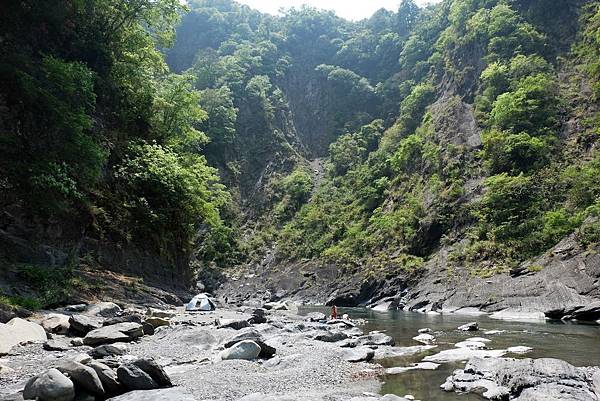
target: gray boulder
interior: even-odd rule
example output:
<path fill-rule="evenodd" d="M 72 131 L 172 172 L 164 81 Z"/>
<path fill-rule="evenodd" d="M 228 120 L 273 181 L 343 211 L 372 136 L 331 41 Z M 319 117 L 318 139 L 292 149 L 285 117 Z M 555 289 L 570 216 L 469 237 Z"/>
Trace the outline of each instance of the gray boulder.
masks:
<path fill-rule="evenodd" d="M 23 392 L 23 398 L 30 400 L 57 401 L 73 401 L 75 397 L 75 391 L 73 382 L 62 373 L 56 369 L 51 369 L 33 378 L 28 381 Z"/>
<path fill-rule="evenodd" d="M 353 362 L 367 362 L 373 359 L 375 355 L 375 351 L 373 349 L 366 347 L 357 347 L 359 348 L 346 349 L 342 352 L 342 356 L 346 361 Z"/>
<path fill-rule="evenodd" d="M 459 326 L 458 329 L 458 330 L 463 331 L 475 331 L 479 330 L 478 323 L 476 322 L 471 322 L 464 325 Z"/>
<path fill-rule="evenodd" d="M 79 315 L 72 315 L 69 319 L 70 331 L 75 334 L 79 335 L 84 336 L 91 331 L 99 328 L 102 326 L 99 320 L 83 315 Z"/>
<path fill-rule="evenodd" d="M 43 349 L 50 351 L 66 351 L 70 349 L 70 346 L 66 342 L 59 340 L 52 339 L 47 341 L 43 344 Z"/>
<path fill-rule="evenodd" d="M 350 337 L 345 333 L 341 331 L 328 331 L 326 332 L 321 334 L 317 334 L 314 338 L 316 340 L 326 342 L 336 342 L 344 340 Z"/>
<path fill-rule="evenodd" d="M 8 354 L 13 346 L 20 344 L 31 342 L 43 342 L 47 340 L 46 332 L 42 326 L 32 322 L 19 318 L 14 318 L 5 324 L 0 324 L 0 355 Z"/>
<path fill-rule="evenodd" d="M 41 325 L 48 333 L 57 334 L 66 334 L 70 327 L 69 316 L 61 314 L 50 314 L 41 321 Z"/>
<path fill-rule="evenodd" d="M 85 314 L 89 316 L 108 317 L 113 317 L 117 314 L 121 312 L 122 310 L 118 305 L 112 302 L 101 302 L 96 304 L 90 305 L 86 308 Z"/>
<path fill-rule="evenodd" d="M 172 385 L 171 380 L 162 367 L 157 362 L 152 359 L 138 359 L 131 363 L 136 366 L 149 375 L 159 386 L 164 387 L 171 387 Z"/>
<path fill-rule="evenodd" d="M 78 386 L 90 393 L 95 395 L 104 396 L 105 391 L 101 381 L 94 369 L 81 363 L 69 360 L 59 362 L 56 368 L 62 373 L 66 375 Z"/>
<path fill-rule="evenodd" d="M 143 323 L 143 319 L 142 315 L 138 314 L 127 314 L 129 315 L 118 316 L 107 319 L 103 321 L 102 325 L 105 326 L 115 325 L 115 324 L 131 322 L 142 324 Z"/>
<path fill-rule="evenodd" d="M 248 340 L 244 340 L 233 345 L 232 347 L 228 348 L 221 352 L 220 357 L 223 360 L 231 360 L 235 359 L 252 360 L 256 359 L 260 354 L 262 349 L 256 342 Z"/>
<path fill-rule="evenodd" d="M 96 361 L 92 361 L 89 365 L 97 374 L 104 388 L 106 394 L 110 396 L 120 394 L 124 392 L 124 388 L 119 381 L 116 372 L 114 371 L 108 366 L 102 363 Z"/>
<path fill-rule="evenodd" d="M 164 318 L 158 317 L 150 317 L 146 318 L 145 323 L 150 324 L 155 330 L 159 327 L 168 326 L 170 325 L 170 321 Z"/>
<path fill-rule="evenodd" d="M 254 329 L 250 328 L 247 328 L 240 331 L 240 333 L 226 340 L 224 344 L 224 348 L 229 348 L 238 343 L 242 341 L 247 340 L 253 341 L 261 347 L 261 351 L 259 355 L 260 358 L 270 358 L 276 353 L 276 349 L 266 344 L 263 338 L 263 336 Z"/>
<path fill-rule="evenodd" d="M 117 375 L 119 380 L 125 387 L 128 391 L 141 390 L 150 390 L 159 388 L 158 384 L 145 372 L 137 366 L 130 363 L 121 366 L 117 370 Z"/>
<path fill-rule="evenodd" d="M 124 355 L 128 352 L 128 348 L 126 344 L 122 343 L 117 343 L 113 344 L 104 344 L 96 347 L 88 352 L 90 356 L 96 359 L 101 359 L 106 357 L 119 356 Z"/>
<path fill-rule="evenodd" d="M 132 322 L 128 322 L 126 323 L 121 323 L 110 326 L 106 326 L 93 330 L 86 335 L 83 340 L 84 344 L 93 346 L 95 345 L 119 342 L 129 342 L 135 340 L 143 335 L 143 329 L 141 324 Z"/>
<path fill-rule="evenodd" d="M 220 329 L 225 328 L 231 328 L 237 330 L 239 330 L 243 328 L 250 327 L 251 323 L 246 320 L 242 319 L 220 319 L 215 323 L 217 323 L 217 327 Z"/>
<path fill-rule="evenodd" d="M 508 399 L 522 401 L 541 401 L 546 400 L 563 401 L 594 401 L 598 399 L 594 393 L 593 375 L 598 373 L 597 368 L 579 368 L 557 359 L 547 358 L 537 359 L 485 358 L 473 358 L 467 364 L 464 370 L 457 370 L 446 381 L 441 388 L 448 391 L 481 393 L 485 398 L 492 400 Z"/>
<path fill-rule="evenodd" d="M 375 345 L 377 346 L 386 345 L 395 346 L 395 340 L 390 336 L 383 333 L 371 333 L 364 336 L 358 337 L 359 344 L 364 345 Z"/>

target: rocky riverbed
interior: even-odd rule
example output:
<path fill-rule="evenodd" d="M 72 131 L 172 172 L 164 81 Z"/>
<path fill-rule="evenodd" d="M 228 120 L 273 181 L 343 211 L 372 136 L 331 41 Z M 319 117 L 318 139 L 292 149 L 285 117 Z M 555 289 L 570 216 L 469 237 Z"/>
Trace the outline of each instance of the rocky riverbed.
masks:
<path fill-rule="evenodd" d="M 131 307 L 123 309 L 112 302 L 93 305 L 78 305 L 32 316 L 31 322 L 17 318 L 5 326 L 19 325 L 18 338 L 11 332 L 3 336 L 0 330 L 0 343 L 6 343 L 0 362 L 0 400 L 19 400 L 23 395 L 47 401 L 80 399 L 143 400 L 289 400 L 404 400 L 400 397 L 376 395 L 380 387 L 377 376 L 381 369 L 377 364 L 367 363 L 375 358 L 427 349 L 419 347 L 405 349 L 393 346 L 393 339 L 382 333 L 363 333 L 358 323 L 341 320 L 330 322 L 321 313 L 304 317 L 286 310 L 272 311 L 250 308 L 227 309 L 222 308 L 209 312 L 186 312 L 182 306 L 163 310 Z M 150 364 L 163 370 L 169 381 L 156 386 L 137 383 L 144 374 L 135 371 L 140 364 Z M 112 390 L 104 383 L 104 391 L 95 390 L 93 370 L 98 370 L 98 363 L 103 371 L 116 380 L 117 388 Z M 52 395 L 36 388 L 61 382 L 74 383 L 74 390 Z M 73 369 L 88 373 L 90 377 L 82 379 Z M 151 371 L 146 373 L 158 384 Z"/>
<path fill-rule="evenodd" d="M 492 400 L 574 400 L 598 401 L 600 397 L 600 371 L 594 367 L 576 367 L 558 359 L 520 359 L 532 351 L 527 346 L 497 348 L 489 338 L 503 331 L 482 331 L 476 322 L 445 327 L 444 331 L 413 327 L 412 344 L 396 344 L 394 338 L 382 331 L 368 331 L 371 324 L 360 319 L 331 321 L 322 313 L 315 311 L 301 317 L 293 303 L 267 303 L 258 307 L 221 305 L 211 312 L 186 312 L 183 306 L 157 305 L 161 308 L 101 302 L 88 305 L 76 305 L 37 314 L 26 319 L 15 318 L 0 327 L 0 401 L 36 399 L 43 401 L 106 400 L 116 401 L 161 400 L 199 401 L 264 401 L 342 401 L 411 400 L 411 394 L 380 396 L 381 381 L 393 376 L 440 370 L 445 366 L 466 366 L 453 372 L 438 391 L 473 393 Z M 447 342 L 447 333 L 465 333 L 460 341 Z M 393 363 L 404 359 L 414 363 Z M 428 384 L 437 388 L 442 381 Z"/>

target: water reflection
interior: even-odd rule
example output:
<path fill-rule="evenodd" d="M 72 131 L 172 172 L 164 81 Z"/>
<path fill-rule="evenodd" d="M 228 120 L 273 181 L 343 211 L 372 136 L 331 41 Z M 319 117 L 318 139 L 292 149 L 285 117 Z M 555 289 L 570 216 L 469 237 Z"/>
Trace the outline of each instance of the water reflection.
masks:
<path fill-rule="evenodd" d="M 550 357 L 562 359 L 576 366 L 600 365 L 600 324 L 579 324 L 571 322 L 540 321 L 528 322 L 506 321 L 491 319 L 486 316 L 470 316 L 446 314 L 442 315 L 430 315 L 401 311 L 379 312 L 364 308 L 339 308 L 339 314 L 347 313 L 353 318 L 362 318 L 368 320 L 364 331 L 381 330 L 394 337 L 398 346 L 411 346 L 419 344 L 411 339 L 417 335 L 418 329 L 427 327 L 433 329 L 439 347 L 418 355 L 382 360 L 381 364 L 385 367 L 404 366 L 421 361 L 424 356 L 454 347 L 455 343 L 474 336 L 487 338 L 492 341 L 486 345 L 491 349 L 502 349 L 514 346 L 530 346 L 534 350 L 523 357 L 533 358 Z M 444 392 L 438 388 L 455 369 L 463 367 L 464 363 L 444 364 L 434 371 L 411 371 L 396 375 L 383 376 L 383 383 L 382 394 L 390 393 L 402 396 L 410 393 L 422 401 L 478 401 L 483 399 L 476 395 L 461 395 Z M 478 320 L 480 331 L 468 333 L 457 331 L 457 326 Z M 328 313 L 330 309 L 319 307 L 305 307 L 302 312 L 317 311 Z M 501 330 L 501 333 L 485 335 L 487 330 Z"/>

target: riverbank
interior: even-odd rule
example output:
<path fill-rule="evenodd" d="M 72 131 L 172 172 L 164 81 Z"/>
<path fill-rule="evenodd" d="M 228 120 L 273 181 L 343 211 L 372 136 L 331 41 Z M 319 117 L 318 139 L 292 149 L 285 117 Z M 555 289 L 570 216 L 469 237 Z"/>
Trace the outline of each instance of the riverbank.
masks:
<path fill-rule="evenodd" d="M 372 359 L 402 353 L 420 351 L 420 347 L 405 349 L 392 346 L 393 338 L 380 333 L 364 334 L 358 325 L 351 322 L 327 322 L 322 315 L 307 317 L 300 316 L 290 311 L 258 311 L 265 318 L 256 319 L 256 310 L 251 308 L 232 309 L 223 307 L 211 312 L 185 312 L 183 307 L 173 307 L 165 310 L 151 309 L 150 315 L 145 308 L 130 305 L 127 309 L 112 309 L 110 302 L 99 307 L 89 306 L 82 312 L 75 307 L 37 314 L 33 319 L 52 331 L 70 334 L 47 334 L 52 340 L 14 346 L 0 361 L 0 400 L 17 399 L 28 379 L 70 360 L 87 360 L 89 356 L 106 365 L 116 367 L 138 359 L 152 359 L 162 366 L 177 390 L 177 397 L 187 397 L 191 400 L 229 401 L 234 400 L 377 400 L 380 383 L 378 379 L 379 365 L 366 362 Z M 90 333 L 82 337 L 72 335 L 72 328 L 61 328 L 60 324 L 67 325 L 69 315 L 84 316 L 108 329 L 125 321 L 134 325 L 141 319 L 143 327 L 148 322 L 158 325 L 153 332 L 127 342 L 123 350 L 102 356 L 96 350 L 112 340 L 101 340 L 96 344 L 88 346 Z M 273 355 L 258 358 L 223 360 L 227 343 L 249 338 L 272 350 Z M 351 349 L 341 347 L 340 339 L 356 342 L 357 347 Z M 149 393 L 138 398 L 147 401 L 156 399 Z M 389 396 L 386 400 L 403 400 Z M 52 326 L 47 321 L 52 320 L 58 323 Z"/>

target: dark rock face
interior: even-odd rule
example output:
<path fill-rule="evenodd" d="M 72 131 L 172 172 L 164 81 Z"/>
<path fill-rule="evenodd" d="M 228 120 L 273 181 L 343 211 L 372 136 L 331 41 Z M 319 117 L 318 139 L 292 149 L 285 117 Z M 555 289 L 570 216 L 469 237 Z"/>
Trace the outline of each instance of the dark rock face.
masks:
<path fill-rule="evenodd" d="M 132 363 L 150 376 L 159 386 L 164 387 L 171 387 L 172 385 L 171 380 L 162 367 L 152 359 L 138 359 Z"/>
<path fill-rule="evenodd" d="M 122 365 L 117 369 L 117 375 L 119 380 L 125 387 L 128 391 L 141 390 L 150 390 L 159 388 L 158 384 L 145 372 L 137 366 L 132 364 L 128 364 Z"/>
<path fill-rule="evenodd" d="M 487 312 L 495 312 L 505 310 L 516 310 L 541 312 L 552 318 L 575 318 L 574 311 L 585 305 L 594 304 L 600 299 L 600 290 L 593 284 L 600 279 L 600 252 L 588 252 L 580 247 L 572 234 L 530 264 L 542 267 L 539 272 L 531 272 L 514 278 L 505 273 L 485 279 L 470 276 L 466 271 L 456 271 L 452 276 L 443 268 L 438 267 L 447 265 L 448 250 L 442 250 L 427 264 L 420 274 L 411 281 L 410 289 L 404 299 L 405 309 L 426 311 L 439 310 L 451 311 L 466 307 L 475 307 Z M 582 318 L 593 319 L 596 312 L 581 314 Z"/>
<path fill-rule="evenodd" d="M 548 358 L 535 359 L 489 358 L 473 358 L 467 364 L 464 370 L 456 370 L 441 387 L 446 391 L 471 392 L 482 394 L 486 399 L 494 400 L 541 401 L 545 400 L 594 401 L 598 399 L 594 388 L 594 377 L 599 374 L 598 368 L 578 368 L 560 360 Z"/>

